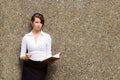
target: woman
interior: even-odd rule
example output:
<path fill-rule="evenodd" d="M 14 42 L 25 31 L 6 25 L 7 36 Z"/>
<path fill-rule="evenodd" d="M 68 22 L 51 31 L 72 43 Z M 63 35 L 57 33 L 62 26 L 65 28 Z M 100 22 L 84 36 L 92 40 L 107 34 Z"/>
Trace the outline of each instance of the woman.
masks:
<path fill-rule="evenodd" d="M 21 45 L 20 59 L 23 60 L 24 60 L 22 75 L 22 80 L 44 80 L 46 79 L 47 71 L 47 64 L 43 63 L 42 64 L 42 60 L 46 58 L 51 56 L 51 39 L 50 35 L 42 31 L 42 29 L 44 25 L 44 19 L 43 15 L 39 13 L 35 13 L 31 18 L 31 23 L 32 29 L 30 33 L 28 33 L 23 37 Z"/>

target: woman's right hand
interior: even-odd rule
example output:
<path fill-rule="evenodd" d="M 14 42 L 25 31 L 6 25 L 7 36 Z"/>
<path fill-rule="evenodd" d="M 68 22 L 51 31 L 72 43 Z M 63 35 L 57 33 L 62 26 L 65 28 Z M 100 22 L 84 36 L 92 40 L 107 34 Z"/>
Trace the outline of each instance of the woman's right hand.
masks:
<path fill-rule="evenodd" d="M 26 59 L 29 59 L 31 56 L 31 54 L 29 53 L 26 54 Z"/>
<path fill-rule="evenodd" d="M 28 53 L 24 56 L 20 58 L 23 60 L 27 60 L 30 59 L 31 55 L 32 54 Z"/>

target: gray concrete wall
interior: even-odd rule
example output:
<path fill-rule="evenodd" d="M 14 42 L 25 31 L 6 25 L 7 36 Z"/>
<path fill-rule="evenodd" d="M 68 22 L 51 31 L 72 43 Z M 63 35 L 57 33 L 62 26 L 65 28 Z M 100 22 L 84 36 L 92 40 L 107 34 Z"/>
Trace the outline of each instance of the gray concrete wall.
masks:
<path fill-rule="evenodd" d="M 31 17 L 33 13 L 38 12 L 42 13 L 45 17 L 45 26 L 46 26 L 44 30 L 52 36 L 52 48 L 53 54 L 57 53 L 59 51 L 64 51 L 64 54 L 60 60 L 55 63 L 51 65 L 49 65 L 48 76 L 48 80 L 119 80 L 120 78 L 120 23 L 120 0 L 0 0 L 0 80 L 20 80 L 20 74 L 21 72 L 20 67 L 21 63 L 19 62 L 19 58 L 20 46 L 21 40 L 24 34 L 28 32 L 30 28 L 29 27 L 30 17 Z"/>

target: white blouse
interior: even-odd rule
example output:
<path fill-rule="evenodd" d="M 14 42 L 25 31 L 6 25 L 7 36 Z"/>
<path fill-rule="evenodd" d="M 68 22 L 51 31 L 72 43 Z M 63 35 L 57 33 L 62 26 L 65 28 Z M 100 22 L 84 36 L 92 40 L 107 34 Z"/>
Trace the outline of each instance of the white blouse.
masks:
<path fill-rule="evenodd" d="M 44 59 L 49 57 L 52 56 L 51 52 L 52 54 L 51 49 L 51 36 L 48 34 L 42 31 L 41 31 L 37 40 L 37 43 L 35 43 L 35 41 L 32 31 L 31 32 L 25 35 L 22 40 L 21 47 L 20 57 L 25 56 L 27 52 L 28 53 L 32 55 L 31 56 L 30 59 L 34 61 L 40 61 L 44 60 Z"/>

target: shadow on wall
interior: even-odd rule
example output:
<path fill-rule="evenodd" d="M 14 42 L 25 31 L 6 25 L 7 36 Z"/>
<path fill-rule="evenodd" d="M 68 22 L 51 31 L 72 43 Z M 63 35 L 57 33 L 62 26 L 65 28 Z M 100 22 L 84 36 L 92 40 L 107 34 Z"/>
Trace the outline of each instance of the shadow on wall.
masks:
<path fill-rule="evenodd" d="M 55 62 L 55 64 L 53 63 L 54 64 L 49 64 L 48 67 L 48 73 L 47 80 L 52 79 L 53 79 L 53 77 L 55 74 L 57 70 L 57 66 Z"/>

